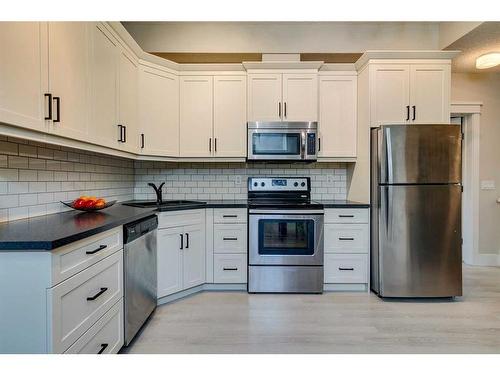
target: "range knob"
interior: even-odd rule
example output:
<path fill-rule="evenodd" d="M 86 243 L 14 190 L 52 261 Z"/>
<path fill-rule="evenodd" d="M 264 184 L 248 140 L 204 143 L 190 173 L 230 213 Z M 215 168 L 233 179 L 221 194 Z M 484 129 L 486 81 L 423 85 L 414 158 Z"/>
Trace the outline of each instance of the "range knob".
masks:
<path fill-rule="evenodd" d="M 258 183 L 256 182 L 255 181 L 253 185 L 256 187 L 258 186 Z"/>
<path fill-rule="evenodd" d="M 305 187 L 306 183 L 305 185 L 305 182 L 302 182 L 301 185 L 303 187 Z"/>
<path fill-rule="evenodd" d="M 264 187 L 265 185 L 265 183 L 263 182 L 261 182 L 261 187 Z"/>
<path fill-rule="evenodd" d="M 298 186 L 298 182 L 295 182 L 294 185 L 296 188 Z"/>

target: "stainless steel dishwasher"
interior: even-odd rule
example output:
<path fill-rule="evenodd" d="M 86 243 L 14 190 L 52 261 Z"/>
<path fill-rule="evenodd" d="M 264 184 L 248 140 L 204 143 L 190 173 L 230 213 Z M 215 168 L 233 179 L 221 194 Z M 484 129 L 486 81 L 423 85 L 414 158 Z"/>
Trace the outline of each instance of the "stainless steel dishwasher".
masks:
<path fill-rule="evenodd" d="M 138 331 L 156 307 L 157 303 L 157 234 L 158 220 L 156 215 L 155 215 L 124 225 L 124 308 L 125 312 L 124 321 L 124 345 L 128 346 Z"/>

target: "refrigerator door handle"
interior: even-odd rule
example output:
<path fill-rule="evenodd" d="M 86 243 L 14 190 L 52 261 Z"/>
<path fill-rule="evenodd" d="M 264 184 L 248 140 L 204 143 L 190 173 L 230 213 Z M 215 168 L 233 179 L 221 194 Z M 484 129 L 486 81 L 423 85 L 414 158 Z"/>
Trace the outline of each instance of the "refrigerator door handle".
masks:
<path fill-rule="evenodd" d="M 387 173 L 386 175 L 388 184 L 389 183 L 393 183 L 393 160 L 391 137 L 390 128 L 386 128 L 386 134 L 385 138 L 386 142 L 386 167 Z"/>

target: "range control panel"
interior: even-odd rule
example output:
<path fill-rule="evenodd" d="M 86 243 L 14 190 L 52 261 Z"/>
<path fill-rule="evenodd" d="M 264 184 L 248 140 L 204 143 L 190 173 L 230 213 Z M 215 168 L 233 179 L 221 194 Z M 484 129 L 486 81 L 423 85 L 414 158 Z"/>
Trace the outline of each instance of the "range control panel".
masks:
<path fill-rule="evenodd" d="M 248 184 L 248 191 L 275 191 L 277 192 L 282 191 L 284 192 L 289 191 L 309 191 L 310 187 L 310 179 L 307 177 L 271 177 L 267 178 L 255 177 L 250 177 Z"/>

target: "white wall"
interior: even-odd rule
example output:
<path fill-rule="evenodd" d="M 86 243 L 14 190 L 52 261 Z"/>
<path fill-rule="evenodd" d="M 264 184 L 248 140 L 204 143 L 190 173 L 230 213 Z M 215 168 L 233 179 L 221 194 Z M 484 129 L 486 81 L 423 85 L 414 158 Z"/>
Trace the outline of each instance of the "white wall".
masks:
<path fill-rule="evenodd" d="M 142 48 L 149 52 L 210 52 L 227 53 L 231 52 L 284 53 L 298 53 L 302 52 L 321 53 L 363 52 L 370 49 L 438 49 L 438 22 L 124 22 L 123 24 Z"/>
<path fill-rule="evenodd" d="M 500 74 L 476 73 L 452 73 L 451 101 L 478 101 L 483 103 L 480 124 L 480 180 L 495 180 L 496 190 L 480 190 L 479 215 L 479 253 L 488 254 L 500 254 L 500 205 L 496 201 L 500 194 Z"/>

